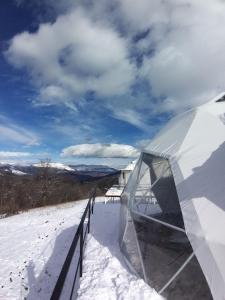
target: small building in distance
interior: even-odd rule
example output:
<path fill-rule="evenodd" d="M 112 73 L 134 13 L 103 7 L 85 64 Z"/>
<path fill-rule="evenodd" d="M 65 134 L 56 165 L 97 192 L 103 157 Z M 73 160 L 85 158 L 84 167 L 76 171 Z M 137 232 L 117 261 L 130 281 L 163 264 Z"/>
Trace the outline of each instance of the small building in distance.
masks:
<path fill-rule="evenodd" d="M 135 166 L 137 162 L 137 160 L 134 160 L 125 167 L 120 169 L 120 175 L 118 179 L 118 185 L 114 185 L 109 189 L 107 191 L 105 195 L 105 203 L 109 201 L 119 200 L 122 193 L 127 183 L 131 173 L 134 169 Z"/>
<path fill-rule="evenodd" d="M 136 164 L 137 160 L 135 160 L 133 161 L 126 166 L 127 167 L 120 169 L 121 173 L 119 177 L 119 186 L 125 187 L 125 186 L 127 183 L 131 173 L 133 171 Z"/>

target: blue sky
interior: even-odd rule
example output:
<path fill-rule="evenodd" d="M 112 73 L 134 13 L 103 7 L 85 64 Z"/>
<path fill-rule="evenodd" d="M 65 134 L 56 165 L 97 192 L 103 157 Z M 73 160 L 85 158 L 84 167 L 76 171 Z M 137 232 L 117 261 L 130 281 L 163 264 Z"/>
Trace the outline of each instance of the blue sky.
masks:
<path fill-rule="evenodd" d="M 22 162 L 37 161 L 41 158 L 51 157 L 53 161 L 61 161 L 67 163 L 105 163 L 113 165 L 123 164 L 137 156 L 137 149 L 149 142 L 159 129 L 174 115 L 188 108 L 205 102 L 224 90 L 225 78 L 225 59 L 224 54 L 225 38 L 224 31 L 225 9 L 224 2 L 220 0 L 210 1 L 178 0 L 161 1 L 103 0 L 64 1 L 42 0 L 25 1 L 21 0 L 2 0 L 0 4 L 0 120 L 0 161 L 9 161 Z"/>

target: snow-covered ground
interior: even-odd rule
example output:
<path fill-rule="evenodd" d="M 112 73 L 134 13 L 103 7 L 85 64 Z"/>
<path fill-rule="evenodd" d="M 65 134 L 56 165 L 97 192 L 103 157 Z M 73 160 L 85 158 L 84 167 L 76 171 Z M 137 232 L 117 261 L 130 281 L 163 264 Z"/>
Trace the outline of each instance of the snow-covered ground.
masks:
<path fill-rule="evenodd" d="M 84 272 L 80 282 L 80 287 L 78 291 L 78 299 L 81 300 L 154 300 L 164 299 L 160 296 L 140 278 L 130 272 L 125 263 L 118 244 L 119 228 L 119 203 L 110 203 L 106 204 L 100 203 L 96 203 L 94 210 L 94 218 L 92 218 L 91 229 L 91 233 L 88 237 L 87 245 L 85 250 L 84 261 Z"/>
<path fill-rule="evenodd" d="M 0 220 L 0 300 L 15 300 L 19 299 L 42 300 L 49 299 L 71 243 L 82 214 L 88 200 L 86 200 L 44 208 L 34 209 L 27 212 Z"/>
<path fill-rule="evenodd" d="M 124 186 L 114 185 L 109 189 L 108 189 L 105 195 L 105 203 L 109 201 L 115 201 L 115 200 L 119 201 L 124 188 Z"/>
<path fill-rule="evenodd" d="M 45 300 L 49 299 L 52 292 L 83 212 L 86 206 L 87 200 L 83 200 L 56 206 L 36 209 L 0 220 L 0 300 L 18 300 L 22 299 L 33 300 Z M 141 279 L 137 277 L 129 271 L 124 262 L 123 257 L 119 249 L 118 241 L 119 227 L 119 203 L 114 203 L 104 204 L 104 197 L 97 197 L 94 213 L 91 219 L 91 233 L 88 237 L 85 251 L 84 268 L 84 272 L 80 282 L 80 287 L 78 291 L 78 300 L 85 300 L 156 300 L 163 299 Z M 63 296 L 62 300 L 67 300 L 68 296 Z M 67 285 L 71 286 L 69 277 Z M 67 292 L 62 295 L 68 295 Z"/>

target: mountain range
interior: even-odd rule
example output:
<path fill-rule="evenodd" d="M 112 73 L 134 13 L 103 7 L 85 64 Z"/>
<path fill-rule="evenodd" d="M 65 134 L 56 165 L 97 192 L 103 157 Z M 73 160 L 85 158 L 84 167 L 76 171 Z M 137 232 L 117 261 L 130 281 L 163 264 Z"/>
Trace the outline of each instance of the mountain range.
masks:
<path fill-rule="evenodd" d="M 0 175 L 11 174 L 19 176 L 29 176 L 39 174 L 42 168 L 47 168 L 51 174 L 64 175 L 68 177 L 72 178 L 77 181 L 92 181 L 106 176 L 110 176 L 116 174 L 118 174 L 118 170 L 107 166 L 101 165 L 87 165 L 83 164 L 77 165 L 67 165 L 60 163 L 55 163 L 49 162 L 51 163 L 47 163 L 41 164 L 43 163 L 28 165 L 11 164 L 5 163 L 0 163 Z"/>

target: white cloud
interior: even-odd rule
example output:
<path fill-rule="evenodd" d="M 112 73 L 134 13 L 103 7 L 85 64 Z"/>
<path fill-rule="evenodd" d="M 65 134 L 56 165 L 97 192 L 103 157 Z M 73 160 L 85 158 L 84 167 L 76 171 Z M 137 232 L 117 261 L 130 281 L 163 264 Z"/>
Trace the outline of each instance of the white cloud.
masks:
<path fill-rule="evenodd" d="M 56 16 L 63 12 L 54 23 L 42 24 L 36 33 L 24 32 L 15 36 L 11 41 L 6 56 L 13 65 L 19 68 L 27 68 L 39 92 L 39 96 L 34 101 L 35 105 L 41 105 L 64 104 L 75 112 L 79 107 L 81 97 L 88 91 L 93 91 L 106 101 L 99 101 L 95 106 L 104 106 L 111 110 L 113 117 L 127 122 L 145 131 L 149 131 L 148 121 L 150 116 L 169 111 L 179 111 L 206 101 L 220 92 L 224 90 L 225 82 L 225 37 L 224 33 L 225 23 L 225 2 L 221 0 L 171 0 L 167 1 L 153 0 L 114 0 L 110 1 L 104 0 L 75 1 L 71 0 L 60 1 L 48 0 L 37 0 L 36 3 L 52 8 Z M 149 82 L 149 90 L 153 97 L 142 97 L 141 92 L 137 90 L 135 96 L 131 97 L 132 92 L 130 88 L 137 79 Z M 139 57 L 143 58 L 143 63 L 136 67 L 134 53 Z M 145 31 L 144 37 L 136 37 Z M 118 97 L 119 101 L 114 100 Z"/>
<path fill-rule="evenodd" d="M 166 12 L 167 14 L 166 4 L 164 4 L 164 1 L 154 0 L 148 1 L 150 0 L 141 0 L 137 1 L 129 0 L 118 0 L 119 12 L 120 16 L 131 32 L 139 32 L 147 29 L 156 23 L 161 23 L 166 21 Z M 173 1 L 169 1 L 172 4 Z"/>
<path fill-rule="evenodd" d="M 49 154 L 41 153 L 20 152 L 8 151 L 0 151 L 0 164 L 4 164 L 23 165 L 32 165 L 30 164 L 41 162 L 39 161 L 44 160 L 49 157 Z"/>
<path fill-rule="evenodd" d="M 131 54 L 134 50 L 139 57 L 143 55 L 143 63 L 140 69 L 136 70 L 136 76 L 148 81 L 150 86 L 150 90 L 156 101 L 154 103 L 154 114 L 164 111 L 173 111 L 177 112 L 190 106 L 194 106 L 209 100 L 217 94 L 224 90 L 225 82 L 225 58 L 224 54 L 225 44 L 225 37 L 224 33 L 225 21 L 225 2 L 222 0 L 171 0 L 167 1 L 151 0 L 142 0 L 138 1 L 128 0 L 117 0 L 113 2 L 116 9 L 112 10 L 115 18 L 107 18 L 114 21 L 116 20 L 126 33 L 126 37 L 129 41 L 129 50 Z M 105 10 L 107 13 L 107 1 L 101 0 L 101 6 L 105 5 Z M 96 0 L 93 5 L 94 8 L 99 7 Z M 146 100 L 146 104 L 151 105 L 151 99 Z M 133 42 L 134 38 L 139 35 L 140 39 Z M 127 100 L 127 109 L 131 107 Z M 140 97 L 137 94 L 137 102 Z M 144 35 L 141 38 L 140 32 Z"/>
<path fill-rule="evenodd" d="M 72 158 L 61 158 L 61 161 L 66 164 L 73 165 L 78 165 L 82 164 L 91 165 L 103 165 L 112 167 L 118 169 L 123 169 L 129 164 L 132 162 L 133 158 L 101 158 L 83 157 L 74 157 Z"/>
<path fill-rule="evenodd" d="M 74 156 L 83 157 L 90 157 L 109 158 L 121 158 L 134 157 L 138 156 L 139 152 L 133 147 L 129 145 L 119 144 L 105 144 L 97 143 L 95 144 L 83 144 L 71 146 L 66 148 L 62 150 L 61 157 L 76 157 Z"/>
<path fill-rule="evenodd" d="M 119 35 L 113 28 L 92 20 L 81 9 L 77 9 L 71 12 L 57 18 L 56 22 L 52 24 L 49 23 L 40 25 L 39 30 L 35 33 L 24 32 L 15 36 L 11 41 L 8 51 L 5 53 L 7 58 L 15 67 L 22 68 L 27 68 L 35 84 L 40 90 L 39 104 L 56 104 L 72 102 L 80 98 L 74 96 L 84 93 L 89 90 L 94 91 L 100 96 L 106 96 L 119 95 L 127 92 L 135 77 L 135 67 L 130 63 L 126 40 Z"/>
<path fill-rule="evenodd" d="M 149 126 L 146 124 L 144 116 L 136 111 L 131 109 L 124 109 L 126 108 L 121 109 L 118 107 L 113 109 L 113 116 L 117 119 L 121 120 L 133 125 L 138 128 L 143 129 L 141 130 L 147 131 L 149 130 Z"/>
<path fill-rule="evenodd" d="M 8 142 L 12 142 L 24 145 L 25 146 L 32 146 L 39 145 L 40 143 L 40 139 L 36 134 L 31 131 L 24 128 L 16 124 L 11 120 L 5 117 L 0 115 L 0 141 L 4 142 L 4 143 Z"/>
<path fill-rule="evenodd" d="M 14 158 L 25 157 L 32 156 L 33 154 L 29 152 L 21 152 L 5 151 L 0 151 L 0 159 L 10 158 Z"/>
<path fill-rule="evenodd" d="M 145 28 L 149 26 L 151 30 L 145 42 L 149 48 L 154 48 L 154 55 L 150 56 L 145 56 L 143 66 L 140 73 L 143 78 L 148 79 L 151 86 L 153 95 L 157 97 L 165 97 L 166 101 L 162 102 L 161 110 L 167 111 L 172 110 L 177 111 L 185 107 L 195 105 L 208 100 L 212 97 L 224 90 L 225 82 L 225 58 L 224 54 L 225 42 L 224 30 L 225 22 L 225 2 L 220 0 L 210 1 L 201 0 L 197 1 L 191 0 L 176 1 L 157 1 L 149 14 L 149 18 L 145 18 L 146 21 Z M 140 18 L 146 16 L 144 11 L 139 14 Z"/>
<path fill-rule="evenodd" d="M 39 95 L 36 99 L 33 100 L 34 107 L 35 106 L 48 106 L 58 104 L 63 104 L 72 110 L 76 112 L 77 112 L 77 110 L 76 106 L 71 100 L 71 96 L 66 89 L 59 87 L 60 86 L 48 85 L 50 86 L 40 88 Z"/>

